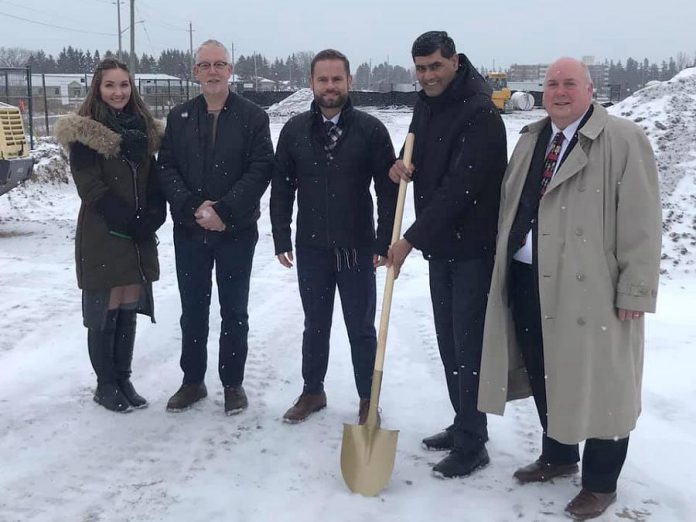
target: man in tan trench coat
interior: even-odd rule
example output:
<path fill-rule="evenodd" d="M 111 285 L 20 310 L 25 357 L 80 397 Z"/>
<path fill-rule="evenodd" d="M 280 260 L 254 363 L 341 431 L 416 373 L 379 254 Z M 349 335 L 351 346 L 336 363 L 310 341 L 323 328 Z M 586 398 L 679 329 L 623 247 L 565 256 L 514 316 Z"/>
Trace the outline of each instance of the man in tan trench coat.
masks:
<path fill-rule="evenodd" d="M 582 464 L 582 491 L 565 507 L 568 514 L 578 519 L 596 518 L 616 499 L 616 484 L 627 452 L 628 436 L 639 416 L 643 358 L 644 312 L 655 312 L 661 243 L 661 210 L 657 170 L 651 147 L 641 129 L 630 121 L 608 115 L 605 109 L 592 101 L 593 86 L 586 66 L 573 59 L 563 57 L 549 67 L 544 88 L 544 106 L 550 116 L 523 129 L 509 164 L 502 186 L 496 257 L 486 316 L 479 393 L 479 410 L 502 415 L 507 400 L 533 395 L 543 429 L 542 452 L 537 461 L 514 472 L 520 483 L 541 482 L 578 472 L 578 442 L 586 440 Z"/>

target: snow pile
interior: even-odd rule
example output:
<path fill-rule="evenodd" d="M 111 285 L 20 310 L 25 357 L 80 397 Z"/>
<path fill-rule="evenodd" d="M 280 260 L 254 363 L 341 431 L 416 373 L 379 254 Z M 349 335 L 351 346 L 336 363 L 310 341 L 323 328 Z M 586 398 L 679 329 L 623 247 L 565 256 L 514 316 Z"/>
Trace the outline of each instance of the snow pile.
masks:
<path fill-rule="evenodd" d="M 311 88 L 305 88 L 296 92 L 278 103 L 271 106 L 267 111 L 270 116 L 286 116 L 288 117 L 309 110 L 312 101 L 314 97 Z"/>
<path fill-rule="evenodd" d="M 696 182 L 696 68 L 689 68 L 682 71 L 672 79 L 643 89 L 608 110 L 613 114 L 630 119 L 642 127 L 650 140 L 654 150 L 660 173 L 663 208 L 663 255 L 662 272 L 667 273 L 678 270 L 689 272 L 696 268 Z"/>
<path fill-rule="evenodd" d="M 44 224 L 50 221 L 61 220 L 74 221 L 80 203 L 75 200 L 76 190 L 72 183 L 67 156 L 54 137 L 38 137 L 31 153 L 35 161 L 32 177 L 0 197 L 0 236 L 9 232 L 7 227 L 18 226 L 30 219 Z"/>
<path fill-rule="evenodd" d="M 30 180 L 34 182 L 55 184 L 56 183 L 69 183 L 69 169 L 67 156 L 54 137 L 39 137 L 32 153 L 35 160 L 34 173 Z"/>

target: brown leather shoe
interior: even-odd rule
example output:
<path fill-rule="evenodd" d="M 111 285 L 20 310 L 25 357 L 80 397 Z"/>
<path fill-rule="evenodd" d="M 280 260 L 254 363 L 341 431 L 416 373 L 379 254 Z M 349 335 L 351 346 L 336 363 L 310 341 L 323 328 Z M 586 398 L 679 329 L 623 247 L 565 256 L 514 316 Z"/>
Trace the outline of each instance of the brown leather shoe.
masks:
<path fill-rule="evenodd" d="M 205 384 L 201 383 L 202 384 L 183 384 L 179 389 L 169 400 L 167 404 L 167 411 L 174 412 L 180 412 L 190 408 L 193 404 L 207 396 L 207 390 Z"/>
<path fill-rule="evenodd" d="M 548 463 L 539 458 L 534 462 L 515 471 L 513 477 L 523 484 L 535 482 L 546 482 L 554 478 L 569 476 L 577 473 L 579 469 L 577 463 L 559 465 Z"/>
<path fill-rule="evenodd" d="M 616 492 L 608 493 L 595 493 L 583 488 L 578 495 L 569 502 L 565 509 L 565 511 L 568 515 L 577 520 L 586 520 L 600 516 L 611 504 L 615 502 L 617 497 Z"/>
<path fill-rule="evenodd" d="M 290 423 L 298 423 L 303 421 L 312 414 L 326 407 L 327 403 L 326 395 L 323 391 L 318 394 L 310 394 L 304 393 L 298 398 L 293 406 L 287 410 L 283 417 L 283 421 Z"/>
<path fill-rule="evenodd" d="M 248 407 L 248 400 L 242 385 L 238 386 L 224 387 L 224 404 L 225 414 L 229 416 L 239 413 Z"/>

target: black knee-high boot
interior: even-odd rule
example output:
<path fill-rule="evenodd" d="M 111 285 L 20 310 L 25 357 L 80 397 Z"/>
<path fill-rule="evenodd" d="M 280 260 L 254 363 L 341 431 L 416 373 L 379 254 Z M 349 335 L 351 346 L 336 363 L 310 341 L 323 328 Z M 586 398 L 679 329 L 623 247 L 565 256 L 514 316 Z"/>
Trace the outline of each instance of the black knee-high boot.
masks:
<path fill-rule="evenodd" d="M 94 401 L 112 411 L 125 413 L 132 410 L 131 404 L 121 390 L 117 381 L 117 375 L 114 360 L 114 340 L 118 310 L 108 310 L 105 325 L 103 330 L 88 328 L 88 349 L 91 362 L 97 377 L 97 388 L 94 395 Z"/>
<path fill-rule="evenodd" d="M 131 366 L 133 354 L 136 329 L 137 314 L 135 310 L 121 308 L 119 311 L 116 327 L 115 341 L 114 348 L 115 362 L 118 384 L 122 392 L 126 397 L 132 406 L 136 408 L 145 408 L 148 404 L 147 400 L 138 394 L 135 390 L 130 380 L 131 372 Z"/>

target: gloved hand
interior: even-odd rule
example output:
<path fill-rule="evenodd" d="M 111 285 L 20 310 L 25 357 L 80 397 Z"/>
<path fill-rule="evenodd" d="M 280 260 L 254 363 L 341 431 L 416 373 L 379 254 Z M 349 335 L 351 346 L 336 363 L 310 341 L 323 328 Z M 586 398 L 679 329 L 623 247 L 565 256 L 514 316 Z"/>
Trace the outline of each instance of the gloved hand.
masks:
<path fill-rule="evenodd" d="M 129 226 L 130 222 L 133 218 L 133 209 L 119 197 L 115 195 L 110 191 L 107 191 L 97 200 L 93 203 L 93 207 L 96 212 L 104 218 L 109 231 L 122 235 L 130 235 Z"/>
<path fill-rule="evenodd" d="M 128 226 L 129 234 L 135 241 L 144 241 L 152 238 L 156 228 L 151 217 L 147 213 L 144 209 L 138 209 L 138 210 L 131 220 Z"/>

